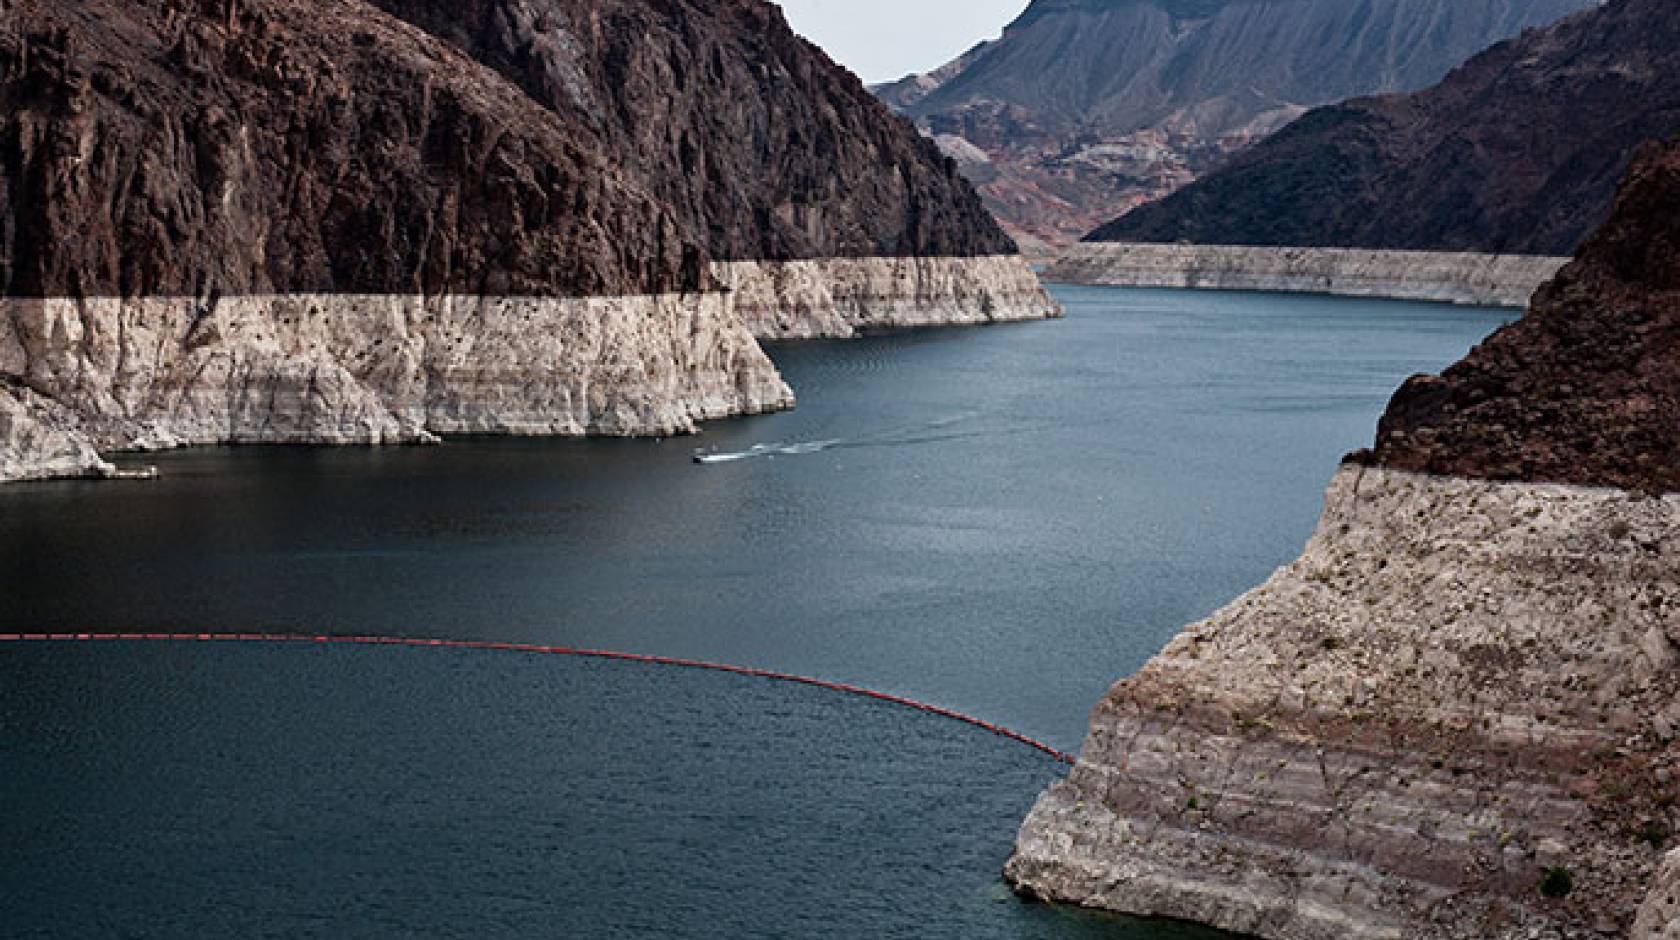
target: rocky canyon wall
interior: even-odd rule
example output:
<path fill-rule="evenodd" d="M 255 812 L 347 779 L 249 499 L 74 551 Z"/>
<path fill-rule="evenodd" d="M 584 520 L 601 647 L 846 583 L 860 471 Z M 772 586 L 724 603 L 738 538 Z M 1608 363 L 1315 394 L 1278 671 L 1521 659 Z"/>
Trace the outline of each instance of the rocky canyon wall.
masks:
<path fill-rule="evenodd" d="M 1288 124 L 1307 109 L 1357 95 L 1409 91 L 1427 87 L 1485 47 L 1595 4 L 1594 0 L 1194 0 L 1034 0 L 996 41 L 982 44 L 942 68 L 875 89 L 880 96 L 913 117 L 959 161 L 1008 230 L 1032 253 L 1052 253 L 1135 206 L 1165 196 Z"/>
<path fill-rule="evenodd" d="M 1089 234 L 1089 240 L 1178 244 L 1339 247 L 1542 255 L 1572 255 L 1608 215 L 1633 153 L 1645 141 L 1680 134 L 1680 8 L 1668 0 L 1606 0 L 1546 28 L 1532 30 L 1475 56 L 1434 86 L 1414 93 L 1361 97 L 1315 109 L 1172 195 L 1124 214 Z"/>
<path fill-rule="evenodd" d="M 1301 558 L 1211 619 L 1187 629 L 1137 675 L 1118 684 L 1098 706 L 1077 769 L 1041 797 L 1022 829 L 1007 874 L 1021 892 L 1048 900 L 1192 920 L 1273 940 L 1567 940 L 1604 935 L 1657 940 L 1677 933 L 1674 843 L 1680 787 L 1680 380 L 1680 147 L 1649 147 L 1639 155 L 1608 222 L 1514 322 L 1440 376 L 1413 378 L 1394 398 L 1372 450 L 1353 455 L 1331 483 L 1321 524 Z"/>
<path fill-rule="evenodd" d="M 1661 859 L 1644 834 L 1669 831 L 1661 796 L 1679 723 L 1680 556 L 1671 534 L 1680 524 L 1680 497 L 1656 498 L 1609 489 L 1476 481 L 1349 466 L 1336 475 L 1318 531 L 1300 559 L 1209 620 L 1192 626 L 1098 706 L 1078 768 L 1039 800 L 1021 833 L 1008 873 L 1018 887 L 1036 896 L 1133 913 L 1190 920 L 1272 940 L 1375 940 L 1575 936 L 1564 931 L 1629 930 Z M 1570 871 L 1571 896 L 1549 901 L 1538 888 L 1551 867 Z"/>
<path fill-rule="evenodd" d="M 494 0 L 457 4 L 353 0 L 18 0 L 0 7 L 0 479 L 111 474 L 102 452 L 224 442 L 382 443 L 427 441 L 446 434 L 668 434 L 689 431 L 701 420 L 791 406 L 792 397 L 745 319 L 777 336 L 848 335 L 861 326 L 934 324 L 1053 315 L 1052 303 L 951 163 L 759 0 L 581 3 L 564 0 Z"/>
<path fill-rule="evenodd" d="M 148 450 L 193 444 L 256 443 L 364 444 L 429 442 L 448 434 L 584 435 L 668 435 L 692 432 L 700 420 L 792 407 L 793 395 L 736 313 L 726 293 L 574 298 L 309 294 L 225 297 L 209 303 L 192 298 L 13 299 L 0 301 L 0 374 L 13 375 L 8 479 L 105 474 L 98 452 Z"/>

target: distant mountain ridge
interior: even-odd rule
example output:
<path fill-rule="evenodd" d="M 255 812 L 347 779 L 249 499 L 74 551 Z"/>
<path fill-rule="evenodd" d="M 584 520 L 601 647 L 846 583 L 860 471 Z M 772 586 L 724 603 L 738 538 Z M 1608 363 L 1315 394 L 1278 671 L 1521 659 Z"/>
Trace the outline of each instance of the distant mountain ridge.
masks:
<path fill-rule="evenodd" d="M 1613 0 L 1604 6 L 1498 46 L 1475 58 L 1435 87 L 1416 94 L 1357 99 L 1318 109 L 1209 176 L 1156 204 L 1133 211 L 1092 233 L 1091 241 L 1354 247 L 1567 255 L 1609 214 L 1619 180 L 1636 148 L 1649 139 L 1680 134 L 1680 6 L 1669 0 Z"/>
<path fill-rule="evenodd" d="M 988 153 L 993 168 L 965 167 L 1005 226 L 1025 244 L 1070 242 L 1121 212 L 1184 185 L 1225 157 L 1282 127 L 1309 108 L 1360 94 L 1414 90 L 1430 85 L 1475 53 L 1501 40 L 1591 6 L 1595 0 L 1141 0 L 1037 0 L 994 42 L 983 44 L 941 70 L 875 88 L 876 95 L 915 118 L 925 131 L 950 143 L 966 141 Z"/>

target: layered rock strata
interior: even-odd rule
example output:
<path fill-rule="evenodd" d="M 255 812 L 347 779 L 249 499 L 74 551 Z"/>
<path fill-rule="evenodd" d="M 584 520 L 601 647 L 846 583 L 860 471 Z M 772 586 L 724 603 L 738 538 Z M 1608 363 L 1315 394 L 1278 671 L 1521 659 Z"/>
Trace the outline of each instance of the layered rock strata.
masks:
<path fill-rule="evenodd" d="M 1007 869 L 1017 887 L 1036 896 L 1145 915 L 1180 918 L 1274 940 L 1527 937 L 1531 928 L 1626 929 L 1646 894 L 1658 855 L 1640 836 L 1646 825 L 1666 827 L 1665 786 L 1655 775 L 1680 724 L 1680 615 L 1680 497 L 1654 498 L 1608 489 L 1463 480 L 1349 465 L 1332 482 L 1318 531 L 1300 559 L 1209 620 L 1193 626 L 1097 707 L 1078 768 L 1038 800 Z M 1572 897 L 1552 903 L 1537 891 L 1545 870 L 1566 866 L 1575 882 Z"/>
<path fill-rule="evenodd" d="M 1321 525 L 1300 559 L 1211 619 L 1191 627 L 1098 705 L 1078 768 L 1041 798 L 1024 825 L 1007 873 L 1021 891 L 1045 899 L 1197 921 L 1273 940 L 1562 940 L 1606 935 L 1655 940 L 1680 934 L 1673 836 L 1680 817 L 1680 372 L 1680 147 L 1648 149 L 1630 172 L 1610 220 L 1535 299 L 1530 311 L 1439 377 L 1414 378 L 1393 400 L 1374 450 L 1353 455 L 1331 484 Z"/>
<path fill-rule="evenodd" d="M 1508 256 L 1465 253 L 1109 243 L 1084 243 L 1064 251 L 1044 277 L 1053 282 L 1131 287 L 1296 292 L 1443 302 L 1470 305 L 1524 307 L 1539 286 L 1554 277 L 1569 259 L 1538 256 Z"/>
<path fill-rule="evenodd" d="M 838 259 L 792 262 L 739 262 L 714 265 L 714 274 L 732 293 L 733 302 L 750 330 L 761 339 L 848 338 L 872 331 L 952 324 L 982 324 L 1059 317 L 1060 308 L 1045 292 L 1036 275 L 1014 255 L 979 258 L 902 258 Z"/>
<path fill-rule="evenodd" d="M 1654 887 L 1641 909 L 1633 931 L 1636 940 L 1680 940 L 1680 850 L 1668 855 L 1661 869 Z"/>

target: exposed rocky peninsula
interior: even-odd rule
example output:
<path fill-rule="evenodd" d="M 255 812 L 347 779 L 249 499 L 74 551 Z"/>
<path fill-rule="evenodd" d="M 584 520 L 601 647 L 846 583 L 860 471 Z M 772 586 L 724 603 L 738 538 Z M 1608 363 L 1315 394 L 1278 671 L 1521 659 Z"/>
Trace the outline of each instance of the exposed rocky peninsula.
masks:
<path fill-rule="evenodd" d="M 1355 455 L 1334 478 L 1318 530 L 1301 558 L 1209 620 L 1189 627 L 1137 675 L 1118 684 L 1097 708 L 1078 768 L 1042 796 L 1023 827 L 1007 874 L 1021 892 L 1049 900 L 1191 920 L 1274 940 L 1505 940 L 1627 936 L 1640 940 L 1680 936 L 1674 836 L 1680 775 L 1680 433 L 1680 146 L 1648 151 L 1629 176 L 1613 216 L 1525 315 L 1439 378 L 1416 378 L 1394 400 L 1373 451 Z"/>
<path fill-rule="evenodd" d="M 1356 297 L 1375 297 L 1486 306 L 1525 307 L 1537 288 L 1557 274 L 1569 259 L 1468 253 L 1391 251 L 1355 249 L 1174 245 L 1127 243 L 1081 243 L 1062 253 L 1044 275 L 1048 281 L 1109 286 L 1316 293 Z"/>
<path fill-rule="evenodd" d="M 1032 253 L 1063 247 L 1132 207 L 1164 196 L 1289 123 L 1307 109 L 1359 95 L 1425 89 L 1476 53 L 1529 27 L 1543 26 L 1593 4 L 1593 0 L 1142 0 L 1034 0 L 997 40 L 980 45 L 946 66 L 875 89 L 882 98 L 911 116 L 960 162 L 1009 231 Z"/>
<path fill-rule="evenodd" d="M 102 453 L 199 443 L 256 442 L 368 443 L 428 441 L 445 434 L 665 434 L 689 431 L 702 419 L 789 407 L 793 400 L 720 274 L 739 264 L 820 266 L 840 259 L 885 292 L 799 280 L 797 298 L 753 290 L 756 323 L 793 305 L 825 325 L 771 330 L 768 335 L 842 335 L 875 326 L 1025 319 L 1057 312 L 953 164 L 760 1 L 686 2 L 263 0 L 11 0 L 0 16 L 0 480 L 112 472 Z M 812 306 L 822 288 L 848 294 L 837 307 Z"/>

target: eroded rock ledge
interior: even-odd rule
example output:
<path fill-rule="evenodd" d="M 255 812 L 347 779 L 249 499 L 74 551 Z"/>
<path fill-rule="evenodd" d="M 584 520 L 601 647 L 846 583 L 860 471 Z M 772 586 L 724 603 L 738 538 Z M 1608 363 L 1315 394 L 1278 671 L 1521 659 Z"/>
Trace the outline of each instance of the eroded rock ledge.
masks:
<path fill-rule="evenodd" d="M 1638 939 L 1670 937 L 1674 927 L 1652 886 L 1672 817 L 1680 725 L 1680 541 L 1680 499 L 1574 486 L 1470 481 L 1349 465 L 1334 479 L 1319 529 L 1302 557 L 1255 591 L 1185 632 L 1139 674 L 1117 685 L 1095 711 L 1082 758 L 1070 777 L 1042 796 L 1021 831 L 1007 875 L 1020 890 L 1036 897 L 1145 915 L 1181 918 L 1274 940 L 1573 937 L 1629 931 L 1643 903 Z M 1575 884 L 1567 899 L 1547 900 L 1537 887 L 1549 867 L 1567 868 Z"/>
<path fill-rule="evenodd" d="M 732 262 L 713 265 L 713 274 L 733 292 L 735 306 L 751 331 L 761 339 L 847 338 L 873 330 L 941 325 L 976 324 L 1060 317 L 1062 309 L 1047 294 L 1037 277 L 1018 255 L 969 258 L 942 257 L 850 258 L 784 262 Z"/>
<path fill-rule="evenodd" d="M 1084 243 L 1069 248 L 1046 273 L 1046 280 L 1065 283 L 1148 288 L 1179 288 L 1314 293 L 1489 306 L 1525 307 L 1536 289 L 1556 275 L 1569 258 L 1446 252 L 1107 243 Z"/>
<path fill-rule="evenodd" d="M 715 293 L 595 298 L 485 298 L 310 294 L 228 297 L 209 302 L 189 298 L 0 300 L 0 376 L 12 377 L 0 393 L 0 480 L 105 474 L 107 466 L 97 453 L 216 443 L 376 444 L 432 441 L 445 434 L 592 435 L 661 435 L 691 432 L 699 420 L 792 407 L 793 395 L 724 295 Z"/>
<path fill-rule="evenodd" d="M 37 479 L 81 478 L 104 478 L 115 474 L 115 467 L 101 457 L 92 442 L 81 430 L 78 417 L 24 386 L 0 384 L 0 483 Z"/>

